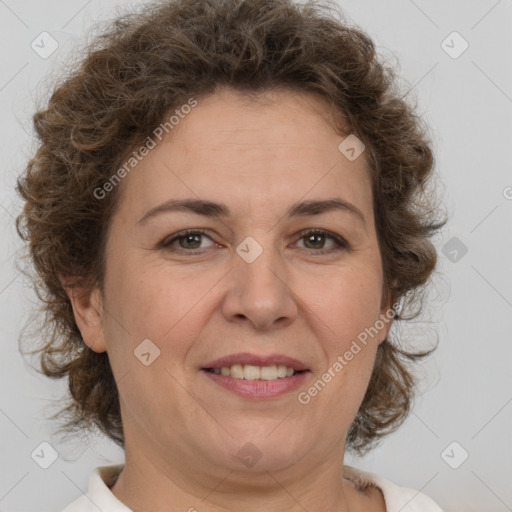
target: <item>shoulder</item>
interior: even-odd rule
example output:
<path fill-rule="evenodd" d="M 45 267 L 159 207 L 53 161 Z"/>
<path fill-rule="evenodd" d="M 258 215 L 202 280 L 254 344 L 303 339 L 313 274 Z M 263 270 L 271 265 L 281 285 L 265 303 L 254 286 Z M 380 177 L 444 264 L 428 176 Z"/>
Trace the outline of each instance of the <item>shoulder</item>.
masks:
<path fill-rule="evenodd" d="M 103 512 L 132 512 L 129 508 L 116 498 L 114 494 L 110 491 L 109 486 L 122 470 L 124 466 L 122 463 L 118 465 L 102 466 L 95 469 L 90 476 L 87 493 L 78 498 L 65 507 L 61 512 L 98 512 L 99 509 Z"/>
<path fill-rule="evenodd" d="M 344 465 L 344 477 L 353 482 L 359 489 L 363 489 L 369 486 L 375 486 L 381 490 L 385 500 L 387 512 L 443 512 L 441 508 L 431 498 L 416 490 L 399 486 L 383 477 L 377 474 L 361 470 L 354 467 Z"/>

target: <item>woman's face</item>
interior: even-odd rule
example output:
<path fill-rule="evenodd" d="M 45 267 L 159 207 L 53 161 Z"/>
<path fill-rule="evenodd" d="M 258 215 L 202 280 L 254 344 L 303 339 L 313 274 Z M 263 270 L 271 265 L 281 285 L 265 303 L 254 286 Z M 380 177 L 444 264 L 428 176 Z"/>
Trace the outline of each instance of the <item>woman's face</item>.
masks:
<path fill-rule="evenodd" d="M 364 154 L 352 161 L 338 147 L 347 135 L 339 136 L 328 123 L 328 107 L 316 95 L 287 92 L 265 93 L 266 101 L 250 102 L 231 91 L 225 89 L 201 100 L 121 182 L 121 201 L 111 221 L 107 246 L 104 294 L 94 291 L 94 299 L 79 325 L 86 341 L 96 351 L 107 350 L 119 390 L 127 450 L 136 455 L 203 469 L 220 467 L 242 471 L 266 471 L 290 468 L 300 461 L 313 465 L 340 458 L 345 448 L 345 437 L 364 396 L 379 343 L 386 337 L 389 323 L 361 341 L 390 305 L 381 305 L 383 274 L 373 216 L 371 186 Z M 196 208 L 172 209 L 171 201 L 194 201 Z M 314 208 L 311 204 L 330 200 L 346 206 Z M 278 365 L 305 370 L 288 378 Z M 201 201 L 220 204 L 227 214 L 215 215 L 219 207 L 199 206 Z M 177 236 L 186 229 L 198 233 Z M 262 371 L 255 366 L 277 366 Z"/>

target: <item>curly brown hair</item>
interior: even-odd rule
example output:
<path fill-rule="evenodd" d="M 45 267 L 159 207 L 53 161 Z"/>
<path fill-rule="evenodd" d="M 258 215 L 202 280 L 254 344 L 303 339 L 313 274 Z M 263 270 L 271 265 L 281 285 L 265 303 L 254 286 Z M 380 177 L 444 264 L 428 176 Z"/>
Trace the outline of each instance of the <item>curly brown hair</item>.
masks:
<path fill-rule="evenodd" d="M 106 353 L 96 353 L 85 345 L 74 317 L 67 289 L 102 287 L 108 223 L 119 201 L 119 186 L 100 200 L 92 193 L 108 181 L 130 151 L 141 145 L 169 112 L 186 103 L 190 97 L 201 98 L 222 86 L 249 95 L 271 89 L 284 88 L 321 94 L 344 121 L 340 127 L 357 136 L 366 146 L 365 156 L 372 180 L 375 220 L 382 261 L 386 304 L 402 301 L 402 312 L 396 311 L 394 321 L 415 318 L 423 308 L 423 294 L 436 266 L 436 250 L 430 239 L 445 223 L 426 185 L 432 182 L 434 162 L 428 128 L 398 88 L 396 71 L 378 58 L 374 43 L 360 28 L 348 23 L 337 5 L 317 0 L 296 3 L 291 0 L 167 0 L 144 5 L 141 11 L 120 16 L 96 37 L 63 81 L 55 86 L 48 104 L 32 116 L 40 146 L 18 180 L 17 189 L 24 200 L 24 209 L 17 219 L 18 234 L 26 241 L 36 274 L 32 278 L 45 315 L 38 336 L 44 342 L 31 352 L 39 354 L 42 373 L 53 378 L 68 377 L 71 398 L 62 413 L 68 432 L 97 427 L 123 448 L 124 440 L 117 386 Z M 388 338 L 379 346 L 369 386 L 347 437 L 347 449 L 362 455 L 384 435 L 396 430 L 409 413 L 416 383 L 409 364 L 435 351 L 408 352 Z M 406 316 L 405 311 L 414 305 L 417 311 Z M 64 285 L 61 276 L 74 279 Z"/>

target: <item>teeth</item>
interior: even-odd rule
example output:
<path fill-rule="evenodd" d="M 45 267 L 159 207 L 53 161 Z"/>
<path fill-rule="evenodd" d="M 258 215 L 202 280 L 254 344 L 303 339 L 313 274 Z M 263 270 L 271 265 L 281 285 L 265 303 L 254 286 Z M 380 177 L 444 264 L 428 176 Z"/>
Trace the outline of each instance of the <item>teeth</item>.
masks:
<path fill-rule="evenodd" d="M 244 377 L 244 370 L 242 365 L 237 365 L 239 364 L 231 366 L 231 376 L 234 378 L 243 379 Z"/>
<path fill-rule="evenodd" d="M 230 367 L 225 367 L 213 369 L 213 372 L 219 375 L 230 376 L 237 379 L 254 380 L 274 380 L 281 378 L 289 377 L 296 373 L 294 369 L 281 365 L 274 365 L 262 367 L 251 365 L 244 365 L 236 364 Z"/>
<path fill-rule="evenodd" d="M 274 380 L 278 378 L 278 374 L 277 367 L 278 366 L 275 365 L 271 366 L 261 367 L 260 374 L 260 378 L 263 380 Z"/>
<path fill-rule="evenodd" d="M 260 367 L 251 365 L 244 365 L 243 370 L 243 378 L 247 380 L 256 380 L 261 378 L 261 372 Z"/>

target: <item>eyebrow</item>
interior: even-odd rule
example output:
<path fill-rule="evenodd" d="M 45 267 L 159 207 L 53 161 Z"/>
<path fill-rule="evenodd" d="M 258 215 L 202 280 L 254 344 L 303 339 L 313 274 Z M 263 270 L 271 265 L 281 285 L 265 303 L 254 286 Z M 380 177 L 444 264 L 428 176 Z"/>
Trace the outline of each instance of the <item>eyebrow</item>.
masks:
<path fill-rule="evenodd" d="M 232 213 L 227 205 L 207 200 L 197 199 L 171 199 L 147 211 L 137 223 L 144 223 L 148 220 L 164 213 L 171 212 L 191 212 L 206 217 L 229 217 Z M 285 215 L 287 218 L 318 215 L 332 211 L 341 211 L 350 213 L 361 220 L 365 225 L 365 218 L 362 212 L 354 205 L 346 201 L 339 198 L 331 198 L 324 200 L 313 200 L 295 203 L 288 210 Z"/>

